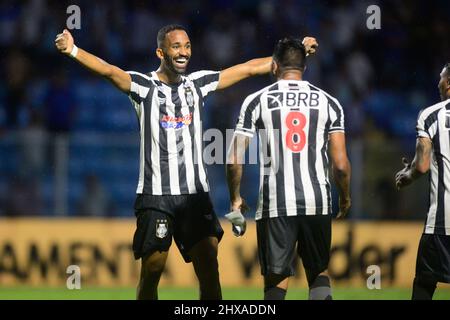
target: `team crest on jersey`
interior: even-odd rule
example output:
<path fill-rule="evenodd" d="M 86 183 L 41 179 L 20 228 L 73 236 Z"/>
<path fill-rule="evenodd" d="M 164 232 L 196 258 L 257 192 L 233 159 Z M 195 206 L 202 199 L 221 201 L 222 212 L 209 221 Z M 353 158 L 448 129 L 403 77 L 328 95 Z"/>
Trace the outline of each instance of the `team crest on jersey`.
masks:
<path fill-rule="evenodd" d="M 164 105 L 166 102 L 166 98 L 164 94 L 161 90 L 158 89 L 158 95 L 157 93 L 158 99 L 158 101 L 160 105 Z"/>
<path fill-rule="evenodd" d="M 163 219 L 157 219 L 156 222 L 156 237 L 162 239 L 166 237 L 168 233 L 168 224 L 167 220 Z"/>
<path fill-rule="evenodd" d="M 193 92 L 189 86 L 185 86 L 185 98 L 187 103 L 189 107 L 193 107 L 194 105 L 194 97 Z"/>

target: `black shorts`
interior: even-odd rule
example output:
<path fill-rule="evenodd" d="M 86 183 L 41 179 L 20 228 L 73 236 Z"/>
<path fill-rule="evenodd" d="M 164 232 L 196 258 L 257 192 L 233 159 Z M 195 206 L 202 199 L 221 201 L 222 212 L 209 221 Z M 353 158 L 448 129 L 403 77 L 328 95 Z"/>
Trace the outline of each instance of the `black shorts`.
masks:
<path fill-rule="evenodd" d="M 431 281 L 450 283 L 450 236 L 433 234 L 422 234 L 419 245 L 416 266 L 416 277 Z"/>
<path fill-rule="evenodd" d="M 153 195 L 138 195 L 135 204 L 135 212 L 137 219 L 137 226 L 133 240 L 133 248 L 135 259 L 144 258 L 157 251 L 161 252 L 168 251 L 171 245 L 173 237 L 178 248 L 183 257 L 186 262 L 191 262 L 188 252 L 197 243 L 207 237 L 217 237 L 220 242 L 223 235 L 223 230 L 215 213 L 208 192 L 188 195 L 165 195 L 161 196 Z"/>
<path fill-rule="evenodd" d="M 308 281 L 311 284 L 319 274 L 327 269 L 330 258 L 331 238 L 331 223 L 332 219 L 331 215 L 327 215 L 307 216 L 304 215 L 300 216 L 287 216 L 257 220 L 257 229 L 258 251 L 262 275 L 275 274 L 280 275 L 291 276 L 295 275 L 296 259 L 296 254 L 295 250 L 297 245 L 297 252 L 302 260 L 304 266 Z"/>

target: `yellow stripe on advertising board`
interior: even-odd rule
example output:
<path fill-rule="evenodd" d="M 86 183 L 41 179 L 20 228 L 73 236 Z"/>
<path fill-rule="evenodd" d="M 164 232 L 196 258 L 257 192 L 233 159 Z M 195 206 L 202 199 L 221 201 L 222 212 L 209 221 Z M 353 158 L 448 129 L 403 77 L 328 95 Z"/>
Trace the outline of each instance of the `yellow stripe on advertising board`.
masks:
<path fill-rule="evenodd" d="M 65 271 L 69 265 L 78 265 L 81 270 L 82 285 L 113 287 L 136 286 L 139 274 L 140 262 L 134 260 L 131 244 L 135 227 L 135 219 L 102 220 L 98 219 L 0 219 L 0 285 L 5 286 L 27 285 L 36 286 L 64 286 L 68 276 Z M 422 223 L 366 222 L 351 223 L 345 222 L 338 222 L 333 225 L 333 240 L 329 270 L 335 286 L 364 287 L 370 274 L 366 273 L 369 265 L 380 266 L 382 286 L 410 287 L 413 280 L 418 243 L 423 229 Z M 262 286 L 256 243 L 256 224 L 249 220 L 246 235 L 241 238 L 236 238 L 232 235 L 231 226 L 227 221 L 221 221 L 226 233 L 219 247 L 219 264 L 222 286 L 234 287 L 247 286 Z M 160 285 L 190 287 L 198 285 L 191 264 L 185 264 L 173 242 Z M 296 286 L 307 287 L 303 268 L 299 264 L 297 276 L 291 280 L 290 287 Z"/>

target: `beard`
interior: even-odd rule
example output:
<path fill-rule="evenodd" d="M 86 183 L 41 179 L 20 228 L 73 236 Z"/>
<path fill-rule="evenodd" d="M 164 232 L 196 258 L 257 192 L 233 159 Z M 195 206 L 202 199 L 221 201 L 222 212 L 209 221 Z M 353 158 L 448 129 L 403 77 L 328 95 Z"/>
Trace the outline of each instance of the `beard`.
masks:
<path fill-rule="evenodd" d="M 184 75 L 186 72 L 187 67 L 188 63 L 183 67 L 178 67 L 175 65 L 173 57 L 169 57 L 168 55 L 165 55 L 164 58 L 165 63 L 168 69 L 174 73 L 178 75 Z"/>

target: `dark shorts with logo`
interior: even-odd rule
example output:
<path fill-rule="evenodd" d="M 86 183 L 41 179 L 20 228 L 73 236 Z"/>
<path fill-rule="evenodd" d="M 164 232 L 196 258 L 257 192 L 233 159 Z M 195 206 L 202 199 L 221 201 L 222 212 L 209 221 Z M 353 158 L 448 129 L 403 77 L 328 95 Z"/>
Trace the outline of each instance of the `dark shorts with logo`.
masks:
<path fill-rule="evenodd" d="M 257 221 L 257 229 L 258 251 L 262 275 L 274 274 L 287 276 L 291 276 L 295 275 L 297 264 L 297 254 L 302 260 L 308 281 L 311 284 L 319 274 L 327 269 L 330 260 L 331 238 L 331 225 L 332 219 L 331 215 L 324 215 L 310 216 L 300 215 L 298 216 L 286 216 L 262 219 Z"/>
<path fill-rule="evenodd" d="M 207 237 L 216 237 L 220 241 L 223 235 L 223 230 L 215 213 L 208 192 L 188 195 L 137 195 L 135 203 L 135 214 L 137 218 L 137 226 L 133 240 L 133 248 L 135 259 L 144 258 L 157 251 L 161 252 L 168 251 L 171 245 L 173 237 L 178 248 L 183 257 L 186 262 L 191 262 L 188 252 L 197 243 Z"/>
<path fill-rule="evenodd" d="M 416 277 L 426 280 L 439 282 L 450 283 L 450 236 L 435 234 L 423 234 L 420 240 L 416 264 Z"/>

